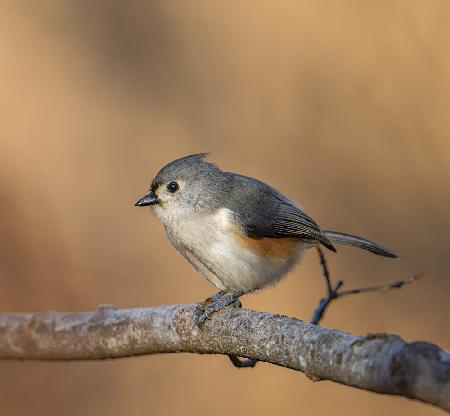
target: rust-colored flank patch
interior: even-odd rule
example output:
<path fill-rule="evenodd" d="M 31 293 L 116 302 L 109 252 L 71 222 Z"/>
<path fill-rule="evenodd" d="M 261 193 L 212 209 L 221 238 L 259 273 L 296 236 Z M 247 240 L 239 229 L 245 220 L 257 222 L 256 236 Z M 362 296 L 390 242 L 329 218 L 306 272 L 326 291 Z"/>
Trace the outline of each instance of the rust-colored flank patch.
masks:
<path fill-rule="evenodd" d="M 283 258 L 289 257 L 295 255 L 298 251 L 299 239 L 294 237 L 278 238 L 263 237 L 257 238 L 250 237 L 243 235 L 238 231 L 236 229 L 235 233 L 238 242 L 243 246 L 255 252 L 268 257 Z"/>

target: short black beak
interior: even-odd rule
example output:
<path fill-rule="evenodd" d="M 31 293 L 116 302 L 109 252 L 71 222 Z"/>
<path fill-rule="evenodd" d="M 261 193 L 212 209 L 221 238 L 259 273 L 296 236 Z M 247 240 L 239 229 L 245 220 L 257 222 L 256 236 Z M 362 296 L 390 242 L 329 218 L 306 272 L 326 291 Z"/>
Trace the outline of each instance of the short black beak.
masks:
<path fill-rule="evenodd" d="M 158 204 L 159 202 L 157 195 L 152 191 L 151 192 L 142 198 L 138 200 L 135 204 L 135 206 L 148 206 Z"/>

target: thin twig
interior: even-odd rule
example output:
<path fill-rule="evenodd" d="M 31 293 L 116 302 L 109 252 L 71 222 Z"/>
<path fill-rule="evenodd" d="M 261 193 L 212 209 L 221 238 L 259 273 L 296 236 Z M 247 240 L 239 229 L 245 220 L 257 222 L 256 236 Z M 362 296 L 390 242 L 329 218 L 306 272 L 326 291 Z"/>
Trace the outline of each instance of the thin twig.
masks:
<path fill-rule="evenodd" d="M 326 260 L 323 252 L 320 247 L 317 247 L 317 249 L 319 256 L 320 263 L 322 267 L 323 275 L 324 276 L 326 281 L 328 294 L 329 294 L 333 291 L 330 274 Z"/>
<path fill-rule="evenodd" d="M 388 284 L 378 286 L 352 289 L 342 290 L 339 293 L 339 297 L 345 296 L 345 295 L 361 293 L 373 292 L 377 291 L 378 292 L 384 292 L 388 291 L 392 289 L 400 288 L 407 284 L 412 284 L 424 275 L 424 272 L 419 272 L 403 280 L 399 280 Z"/>
<path fill-rule="evenodd" d="M 344 284 L 343 280 L 338 280 L 335 286 L 333 287 L 328 266 L 323 252 L 318 246 L 317 250 L 319 255 L 320 263 L 322 267 L 322 272 L 326 282 L 327 290 L 327 296 L 321 299 L 312 316 L 311 323 L 318 325 L 322 319 L 330 303 L 334 300 L 347 295 L 372 292 L 383 292 L 397 288 L 400 288 L 407 284 L 413 283 L 423 276 L 423 272 L 417 273 L 403 280 L 399 280 L 391 283 L 377 286 L 344 290 L 340 290 Z"/>

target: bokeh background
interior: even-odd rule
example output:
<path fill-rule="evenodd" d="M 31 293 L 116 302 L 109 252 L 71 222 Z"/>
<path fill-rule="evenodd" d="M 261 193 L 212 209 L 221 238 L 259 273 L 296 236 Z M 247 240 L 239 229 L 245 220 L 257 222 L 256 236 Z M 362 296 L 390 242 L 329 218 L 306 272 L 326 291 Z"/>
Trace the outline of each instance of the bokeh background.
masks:
<path fill-rule="evenodd" d="M 2 1 L 0 4 L 0 311 L 91 310 L 107 302 L 123 308 L 199 301 L 214 291 L 170 245 L 161 225 L 149 211 L 132 205 L 146 190 L 152 177 L 168 160 L 206 150 L 221 167 L 265 180 L 300 202 L 323 227 L 359 234 L 380 242 L 399 253 L 403 261 L 392 261 L 346 247 L 328 256 L 332 272 L 350 287 L 385 283 L 425 269 L 424 279 L 399 291 L 346 298 L 333 304 L 322 324 L 359 334 L 381 331 L 397 333 L 407 340 L 428 340 L 449 349 L 450 229 L 450 4 L 447 0 L 415 1 L 189 1 Z M 262 363 L 252 370 L 235 370 L 225 357 L 176 354 L 97 362 L 0 362 L 0 415 L 169 415 L 228 414 L 437 415 L 441 411 L 405 399 L 377 395 L 327 382 L 313 383 L 300 373 Z M 275 289 L 243 298 L 246 307 L 308 319 L 325 289 L 315 252 L 311 252 L 294 272 Z"/>

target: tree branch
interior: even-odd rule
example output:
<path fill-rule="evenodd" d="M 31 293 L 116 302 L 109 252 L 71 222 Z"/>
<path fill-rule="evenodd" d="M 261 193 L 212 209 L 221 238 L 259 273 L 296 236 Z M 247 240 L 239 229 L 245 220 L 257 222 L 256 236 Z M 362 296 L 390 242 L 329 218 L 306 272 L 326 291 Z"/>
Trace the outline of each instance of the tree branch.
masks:
<path fill-rule="evenodd" d="M 372 292 L 385 292 L 395 288 L 402 288 L 404 285 L 413 283 L 423 276 L 423 272 L 418 273 L 403 280 L 398 280 L 391 283 L 377 286 L 360 288 L 355 289 L 341 290 L 342 286 L 344 285 L 344 281 L 338 280 L 334 286 L 332 282 L 331 276 L 324 253 L 320 247 L 316 247 L 318 253 L 323 275 L 326 283 L 327 296 L 321 299 L 312 316 L 311 323 L 319 326 L 320 321 L 324 318 L 325 313 L 330 304 L 335 300 L 344 296 L 348 295 Z M 229 358 L 234 366 L 239 368 L 254 367 L 258 361 L 247 358 L 241 359 L 235 356 L 229 355 Z M 318 380 L 311 376 L 313 380 L 318 381 Z"/>
<path fill-rule="evenodd" d="M 74 313 L 59 313 L 53 312 L 29 314 L 0 313 L 0 359 L 82 360 L 115 358 L 158 353 L 181 352 L 226 354 L 236 367 L 253 367 L 257 361 L 264 361 L 304 372 L 310 378 L 317 381 L 326 379 L 379 393 L 399 395 L 416 399 L 450 410 L 450 355 L 435 345 L 421 342 L 407 344 L 397 335 L 377 334 L 359 337 L 333 329 L 317 327 L 331 302 L 343 296 L 360 293 L 391 290 L 415 281 L 421 274 L 385 285 L 357 289 L 341 290 L 344 281 L 339 280 L 333 285 L 323 252 L 318 248 L 319 257 L 327 287 L 327 296 L 321 299 L 312 317 L 312 325 L 296 319 L 246 310 L 229 308 L 216 315 L 200 331 L 193 320 L 193 305 L 180 305 L 141 309 L 118 310 L 112 305 L 103 305 L 96 312 Z"/>
<path fill-rule="evenodd" d="M 106 305 L 94 312 L 74 313 L 0 313 L 0 359 L 79 360 L 115 358 L 147 354 L 180 352 L 224 354 L 248 357 L 301 371 L 314 378 L 328 380 L 375 392 L 409 397 L 450 410 L 450 355 L 435 345 L 423 342 L 407 343 L 396 335 L 382 334 L 371 334 L 367 336 L 356 336 L 333 329 L 319 327 L 293 318 L 241 309 L 227 308 L 218 313 L 199 330 L 193 320 L 193 305 L 181 305 L 136 309 L 118 310 L 114 307 Z"/>

